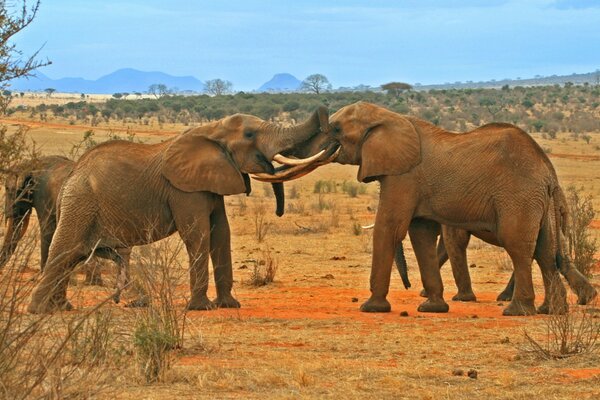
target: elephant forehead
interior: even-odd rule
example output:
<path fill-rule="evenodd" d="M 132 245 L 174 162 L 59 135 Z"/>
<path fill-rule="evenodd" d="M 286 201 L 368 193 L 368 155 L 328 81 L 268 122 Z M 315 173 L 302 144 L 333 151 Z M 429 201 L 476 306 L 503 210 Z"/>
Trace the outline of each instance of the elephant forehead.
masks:
<path fill-rule="evenodd" d="M 250 128 L 251 129 L 253 128 L 258 129 L 259 126 L 265 122 L 261 119 L 252 115 L 242 114 L 235 114 L 225 119 L 225 124 L 228 128 L 233 129 L 238 129 L 242 128 L 246 129 Z"/>

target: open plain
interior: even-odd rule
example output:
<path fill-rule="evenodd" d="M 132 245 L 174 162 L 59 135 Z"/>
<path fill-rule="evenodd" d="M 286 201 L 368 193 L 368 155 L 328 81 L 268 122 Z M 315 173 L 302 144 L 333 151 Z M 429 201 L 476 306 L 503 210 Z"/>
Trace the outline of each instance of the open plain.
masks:
<path fill-rule="evenodd" d="M 443 399 L 493 398 L 497 399 L 564 398 L 593 399 L 600 397 L 600 354 L 586 354 L 560 359 L 544 360 L 531 353 L 524 333 L 545 341 L 548 316 L 502 317 L 503 304 L 495 300 L 511 274 L 511 263 L 503 250 L 474 239 L 468 249 L 471 276 L 478 301 L 473 304 L 449 301 L 456 290 L 449 265 L 443 268 L 445 296 L 450 305 L 449 314 L 418 314 L 420 283 L 417 265 L 408 240 L 404 241 L 412 287 L 406 291 L 394 269 L 390 291 L 391 314 L 370 314 L 358 312 L 359 305 L 368 298 L 372 236 L 359 227 L 373 222 L 378 202 L 378 184 L 358 185 L 355 166 L 327 165 L 300 179 L 286 183 L 286 214 L 280 218 L 274 216 L 275 204 L 269 185 L 254 181 L 252 194 L 226 197 L 226 205 L 231 226 L 235 284 L 234 293 L 243 308 L 188 313 L 183 347 L 174 353 L 171 367 L 159 383 L 145 384 L 130 348 L 135 310 L 108 301 L 103 307 L 118 327 L 113 334 L 126 350 L 109 383 L 99 388 L 93 397 L 127 399 L 211 398 L 373 398 Z M 38 121 L 21 114 L 1 119 L 13 131 L 19 123 L 29 126 L 28 134 L 43 154 L 69 154 L 74 144 L 80 141 L 84 132 L 92 129 L 98 142 L 111 134 L 135 133 L 136 140 L 150 143 L 162 140 L 186 129 L 184 125 L 166 124 L 161 127 L 130 124 L 88 126 L 51 120 Z M 533 136 L 543 148 L 552 147 L 549 155 L 557 170 L 563 187 L 574 185 L 593 196 L 594 208 L 600 210 L 600 136 L 592 134 L 591 144 L 571 139 L 567 133 L 559 133 L 553 141 L 536 132 Z M 115 274 L 111 263 L 103 264 L 105 286 L 83 286 L 80 271 L 68 293 L 78 313 L 83 313 L 111 295 Z M 253 275 L 268 265 L 276 269 L 274 282 L 263 286 L 252 286 Z M 175 306 L 183 308 L 189 292 L 186 278 L 177 284 Z M 539 269 L 533 266 L 537 305 L 542 302 L 543 288 Z M 83 381 L 68 394 L 81 397 L 96 390 Z M 36 255 L 23 271 L 23 280 L 35 275 L 38 270 Z M 575 310 L 587 309 L 599 321 L 600 305 L 570 306 Z M 600 263 L 594 269 L 592 283 L 600 290 Z M 600 223 L 597 216 L 591 227 L 593 236 L 600 239 Z M 179 252 L 181 275 L 185 278 L 187 255 Z M 178 246 L 179 238 L 171 238 L 164 249 Z M 134 254 L 132 269 L 140 268 Z M 126 291 L 125 301 L 135 295 Z M 257 229 L 265 236 L 258 241 Z M 209 293 L 214 296 L 212 278 Z"/>

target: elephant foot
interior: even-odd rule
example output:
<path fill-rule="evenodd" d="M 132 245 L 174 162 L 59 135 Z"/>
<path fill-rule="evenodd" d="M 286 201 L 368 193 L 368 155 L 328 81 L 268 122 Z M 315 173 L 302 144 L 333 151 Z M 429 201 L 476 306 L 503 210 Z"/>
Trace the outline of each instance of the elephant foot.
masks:
<path fill-rule="evenodd" d="M 428 299 L 419 305 L 417 310 L 420 312 L 439 313 L 445 313 L 449 311 L 449 307 L 447 303 L 443 299 L 435 300 Z"/>
<path fill-rule="evenodd" d="M 497 296 L 496 301 L 511 301 L 512 299 L 512 292 L 508 292 L 504 291 Z"/>
<path fill-rule="evenodd" d="M 144 295 L 125 304 L 125 307 L 130 308 L 139 308 L 148 307 L 150 303 L 150 301 L 149 297 Z"/>
<path fill-rule="evenodd" d="M 467 291 L 469 292 L 459 292 L 451 298 L 454 301 L 469 302 L 473 302 L 477 301 L 475 294 L 471 291 Z"/>
<path fill-rule="evenodd" d="M 217 297 L 214 301 L 214 304 L 219 308 L 241 308 L 241 304 L 232 296 L 229 293 L 229 295 Z"/>
<path fill-rule="evenodd" d="M 585 305 L 590 303 L 596 298 L 597 294 L 597 290 L 592 286 L 588 283 L 579 288 L 576 292 L 578 296 L 578 301 L 576 302 L 580 305 Z"/>
<path fill-rule="evenodd" d="M 187 310 L 198 310 L 200 311 L 213 310 L 217 308 L 216 304 L 214 303 L 205 296 L 203 298 L 197 299 L 193 299 L 189 302 L 187 306 Z"/>
<path fill-rule="evenodd" d="M 427 298 L 428 296 L 426 289 L 422 289 L 419 294 L 421 298 L 422 297 Z"/>
<path fill-rule="evenodd" d="M 391 306 L 387 299 L 383 298 L 376 298 L 372 296 L 365 302 L 361 305 L 360 310 L 362 312 L 391 312 Z"/>
<path fill-rule="evenodd" d="M 41 302 L 37 302 L 33 301 L 28 305 L 27 311 L 32 314 L 47 314 L 52 313 L 58 311 L 69 311 L 73 310 L 72 304 L 65 298 L 63 299 L 51 299 L 47 301 Z"/>
<path fill-rule="evenodd" d="M 540 314 L 544 314 L 563 315 L 567 313 L 569 308 L 565 300 L 564 304 L 559 305 L 555 305 L 553 306 L 549 304 L 549 302 L 544 301 L 537 309 L 537 313 Z"/>
<path fill-rule="evenodd" d="M 523 316 L 534 315 L 536 314 L 536 310 L 533 299 L 529 300 L 521 300 L 513 299 L 510 303 L 508 307 L 503 310 L 503 316 Z"/>

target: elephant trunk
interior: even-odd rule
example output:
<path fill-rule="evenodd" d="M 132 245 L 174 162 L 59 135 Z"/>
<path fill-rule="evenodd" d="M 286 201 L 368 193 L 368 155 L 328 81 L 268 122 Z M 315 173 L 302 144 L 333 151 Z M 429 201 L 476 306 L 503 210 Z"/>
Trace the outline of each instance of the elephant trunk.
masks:
<path fill-rule="evenodd" d="M 285 196 L 283 183 L 275 182 L 277 183 L 272 183 L 272 187 L 276 200 L 276 215 L 280 217 L 284 214 L 285 208 Z"/>
<path fill-rule="evenodd" d="M 31 214 L 31 210 L 29 208 L 25 213 L 14 216 L 14 215 L 7 218 L 6 225 L 6 230 L 3 244 L 0 253 L 0 270 L 4 267 L 14 252 L 20 239 L 21 239 L 26 232 Z"/>
<path fill-rule="evenodd" d="M 284 128 L 275 124 L 268 124 L 266 129 L 264 153 L 268 160 L 272 160 L 277 154 L 290 149 L 298 144 L 306 141 L 318 133 L 328 129 L 328 111 L 326 107 L 320 106 L 311 116 L 310 118 L 301 124 L 291 127 Z"/>

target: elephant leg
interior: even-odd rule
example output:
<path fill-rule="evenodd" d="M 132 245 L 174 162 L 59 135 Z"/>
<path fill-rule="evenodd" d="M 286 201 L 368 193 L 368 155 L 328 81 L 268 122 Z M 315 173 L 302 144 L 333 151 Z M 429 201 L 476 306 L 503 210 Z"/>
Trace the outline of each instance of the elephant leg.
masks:
<path fill-rule="evenodd" d="M 69 243 L 66 247 L 62 243 L 58 243 L 51 247 L 49 254 L 49 261 L 45 268 L 40 281 L 33 292 L 31 302 L 28 307 L 29 313 L 48 313 L 60 310 L 71 310 L 72 306 L 69 302 L 66 297 L 67 288 L 70 274 L 78 263 L 84 260 L 87 255 L 86 250 L 82 244 L 73 246 Z"/>
<path fill-rule="evenodd" d="M 514 272 L 513 272 L 504 290 L 498 295 L 496 300 L 499 301 L 510 301 L 512 298 L 514 290 L 515 282 L 515 277 Z"/>
<path fill-rule="evenodd" d="M 51 230 L 51 231 L 43 229 L 41 233 L 40 253 L 40 269 L 42 273 L 47 262 L 49 250 L 52 239 L 55 230 Z"/>
<path fill-rule="evenodd" d="M 229 225 L 222 196 L 221 196 L 210 217 L 211 232 L 210 241 L 210 249 L 215 281 L 217 296 L 214 302 L 219 308 L 240 308 L 240 304 L 231 294 L 233 283 L 233 279 Z"/>
<path fill-rule="evenodd" d="M 396 248 L 406 235 L 416 202 L 416 194 L 410 182 L 404 182 L 402 177 L 392 177 L 386 176 L 381 179 L 380 199 L 374 228 L 373 239 L 372 265 L 370 279 L 370 285 L 371 297 L 359 307 L 362 312 L 391 312 L 391 306 L 386 298 L 388 294 L 392 267 Z"/>
<path fill-rule="evenodd" d="M 423 312 L 447 312 L 449 308 L 447 303 L 443 300 L 443 285 L 440 272 L 438 265 L 436 251 L 437 230 L 439 229 L 439 224 L 433 221 L 421 219 L 414 219 L 409 226 L 409 235 L 418 264 L 423 285 L 428 295 L 428 299 L 418 307 L 418 311 Z"/>
<path fill-rule="evenodd" d="M 515 280 L 514 292 L 510 305 L 503 310 L 503 315 L 515 316 L 530 315 L 535 315 L 536 311 L 534 301 L 535 297 L 532 278 L 532 263 L 539 233 L 539 227 L 540 223 L 535 221 L 541 221 L 542 215 L 536 220 L 532 214 L 527 215 L 513 214 L 510 217 L 500 221 L 500 227 L 498 237 L 508 253 L 513 263 Z"/>
<path fill-rule="evenodd" d="M 577 304 L 584 305 L 591 303 L 597 296 L 597 291 L 591 284 L 587 278 L 579 271 L 573 267 L 570 260 L 563 260 L 563 263 L 568 263 L 566 270 L 563 275 L 564 275 L 571 289 L 577 294 L 578 298 Z"/>
<path fill-rule="evenodd" d="M 467 262 L 467 248 L 471 236 L 468 231 L 444 226 L 442 229 L 446 250 L 451 263 L 452 271 L 458 290 L 457 294 L 451 300 L 458 301 L 476 301 L 476 297 L 472 289 L 472 285 Z"/>

